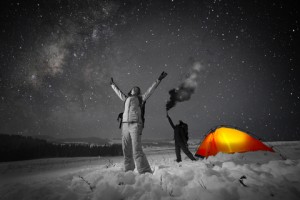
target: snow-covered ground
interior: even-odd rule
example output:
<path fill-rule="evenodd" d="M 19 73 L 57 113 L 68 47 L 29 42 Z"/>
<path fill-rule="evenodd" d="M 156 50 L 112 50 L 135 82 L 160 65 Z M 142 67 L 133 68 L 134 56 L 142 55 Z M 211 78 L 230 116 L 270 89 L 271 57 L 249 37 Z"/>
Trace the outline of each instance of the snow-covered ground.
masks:
<path fill-rule="evenodd" d="M 123 157 L 104 157 L 39 159 L 37 160 L 0 163 L 0 200 L 8 199 L 17 200 L 25 199 L 29 200 L 40 199 L 55 199 L 74 200 L 79 199 L 83 200 L 92 199 L 110 200 L 133 199 L 157 200 L 162 199 L 185 199 L 190 200 L 202 199 L 206 200 L 213 199 L 224 199 L 228 200 L 235 199 L 265 199 L 299 199 L 300 195 L 300 142 L 274 142 L 267 145 L 273 145 L 277 153 L 265 152 L 255 152 L 231 154 L 222 154 L 193 162 L 186 159 L 181 163 L 174 162 L 175 156 L 174 150 L 170 147 L 150 148 L 144 149 L 154 173 L 139 175 L 136 171 L 124 173 L 122 169 Z M 284 160 L 279 152 L 288 159 Z M 194 151 L 195 146 L 189 149 Z"/>

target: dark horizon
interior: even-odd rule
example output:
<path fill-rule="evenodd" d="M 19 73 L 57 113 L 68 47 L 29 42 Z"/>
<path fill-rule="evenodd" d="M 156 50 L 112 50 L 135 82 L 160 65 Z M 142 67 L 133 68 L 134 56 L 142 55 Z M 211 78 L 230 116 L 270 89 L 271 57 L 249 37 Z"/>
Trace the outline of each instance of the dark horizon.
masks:
<path fill-rule="evenodd" d="M 20 2 L 15 0 L 1 1 L 0 26 L 0 40 L 2 47 L 0 51 L 0 133 L 27 135 L 47 135 L 60 138 L 93 137 L 106 138 L 121 138 L 117 117 L 123 108 L 123 104 L 111 89 L 109 82 L 111 76 L 126 94 L 134 86 L 139 86 L 144 93 L 162 71 L 168 72 L 167 76 L 146 103 L 145 126 L 142 139 L 173 138 L 173 132 L 167 121 L 165 105 L 169 99 L 169 91 L 179 86 L 190 74 L 194 63 L 200 63 L 203 69 L 196 81 L 195 90 L 188 101 L 179 102 L 168 112 L 175 123 L 181 120 L 189 124 L 190 138 L 200 138 L 212 128 L 222 124 L 238 127 L 267 140 L 277 141 L 288 140 L 300 140 L 300 117 L 299 50 L 299 23 L 296 1 L 217 1 L 183 1 L 175 0 L 163 1 L 121 0 L 115 1 L 79 0 L 74 2 L 61 0 Z"/>

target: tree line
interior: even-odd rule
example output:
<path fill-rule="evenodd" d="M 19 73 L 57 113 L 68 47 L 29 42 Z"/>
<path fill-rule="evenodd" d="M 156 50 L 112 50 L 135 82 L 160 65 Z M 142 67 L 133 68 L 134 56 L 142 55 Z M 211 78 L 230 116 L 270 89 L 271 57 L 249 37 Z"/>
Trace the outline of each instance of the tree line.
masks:
<path fill-rule="evenodd" d="M 72 143 L 70 144 L 65 143 L 59 144 L 51 143 L 45 140 L 29 137 L 30 136 L 12 135 L 0 134 L 0 162 L 14 161 L 23 160 L 43 158 L 66 157 L 79 157 L 102 156 L 123 156 L 122 147 L 120 144 L 104 145 L 77 144 Z"/>

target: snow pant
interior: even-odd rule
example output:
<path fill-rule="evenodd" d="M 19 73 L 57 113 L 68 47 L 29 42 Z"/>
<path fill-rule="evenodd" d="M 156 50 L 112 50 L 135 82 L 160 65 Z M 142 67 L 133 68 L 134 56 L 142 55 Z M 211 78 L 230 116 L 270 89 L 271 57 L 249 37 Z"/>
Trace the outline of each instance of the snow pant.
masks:
<path fill-rule="evenodd" d="M 140 174 L 148 172 L 152 172 L 146 156 L 142 150 L 141 137 L 143 126 L 142 124 L 134 123 L 123 123 L 122 126 L 122 146 L 124 157 L 124 163 L 125 171 L 134 170 L 135 168 L 135 164 L 136 162 L 137 169 Z"/>
<path fill-rule="evenodd" d="M 181 159 L 181 150 L 192 160 L 196 160 L 192 154 L 189 150 L 186 143 L 185 145 L 184 143 L 180 141 L 176 141 L 175 139 L 175 145 L 176 159 L 177 157 L 176 161 L 179 162 L 183 161 Z"/>

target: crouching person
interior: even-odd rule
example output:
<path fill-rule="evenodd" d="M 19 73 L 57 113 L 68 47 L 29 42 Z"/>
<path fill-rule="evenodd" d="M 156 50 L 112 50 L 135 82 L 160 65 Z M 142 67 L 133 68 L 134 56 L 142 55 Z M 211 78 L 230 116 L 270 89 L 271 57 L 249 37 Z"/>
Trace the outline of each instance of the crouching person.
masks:
<path fill-rule="evenodd" d="M 147 172 L 152 173 L 150 166 L 142 148 L 141 139 L 142 132 L 144 125 L 142 114 L 142 106 L 144 106 L 146 101 L 157 87 L 163 78 L 167 77 L 167 73 L 163 72 L 159 77 L 144 94 L 141 94 L 140 87 L 133 87 L 127 95 L 122 92 L 114 82 L 111 77 L 111 86 L 118 96 L 124 103 L 124 110 L 122 118 L 122 126 L 121 124 L 122 132 L 122 146 L 124 157 L 124 165 L 125 171 L 135 170 L 135 163 L 139 173 L 142 174 Z"/>

